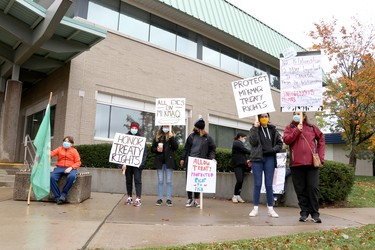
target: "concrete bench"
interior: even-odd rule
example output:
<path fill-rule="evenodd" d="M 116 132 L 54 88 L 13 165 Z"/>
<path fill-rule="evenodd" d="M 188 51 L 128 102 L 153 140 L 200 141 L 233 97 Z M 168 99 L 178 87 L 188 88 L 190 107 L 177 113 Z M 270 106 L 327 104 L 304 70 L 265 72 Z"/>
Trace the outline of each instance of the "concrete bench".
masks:
<path fill-rule="evenodd" d="M 71 188 L 68 193 L 67 198 L 67 203 L 79 203 L 91 197 L 91 187 L 92 175 L 87 173 L 88 174 L 78 174 L 76 181 Z M 14 188 L 13 195 L 13 200 L 27 200 L 30 186 L 30 180 L 31 172 L 17 172 L 15 176 Z M 51 191 L 49 195 L 40 201 L 54 201 L 54 197 L 52 191 Z M 60 179 L 59 183 L 60 191 L 65 184 L 66 180 L 66 176 L 64 176 Z M 34 201 L 36 200 L 33 190 L 31 193 L 30 200 Z"/>

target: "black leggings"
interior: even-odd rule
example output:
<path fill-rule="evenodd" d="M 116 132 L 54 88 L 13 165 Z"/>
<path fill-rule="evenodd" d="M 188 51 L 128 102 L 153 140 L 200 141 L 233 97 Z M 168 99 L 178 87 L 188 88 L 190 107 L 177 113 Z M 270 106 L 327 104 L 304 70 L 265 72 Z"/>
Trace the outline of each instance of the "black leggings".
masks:
<path fill-rule="evenodd" d="M 136 196 L 140 198 L 142 193 L 142 169 L 141 169 L 137 167 L 127 166 L 125 173 L 126 185 L 127 190 L 127 194 L 130 196 L 132 196 L 133 183 L 133 176 L 134 178 L 135 188 L 136 192 Z"/>
<path fill-rule="evenodd" d="M 243 183 L 245 168 L 246 170 L 247 165 L 239 165 L 234 167 L 234 171 L 236 179 L 236 183 L 234 189 L 234 195 L 240 195 Z"/>

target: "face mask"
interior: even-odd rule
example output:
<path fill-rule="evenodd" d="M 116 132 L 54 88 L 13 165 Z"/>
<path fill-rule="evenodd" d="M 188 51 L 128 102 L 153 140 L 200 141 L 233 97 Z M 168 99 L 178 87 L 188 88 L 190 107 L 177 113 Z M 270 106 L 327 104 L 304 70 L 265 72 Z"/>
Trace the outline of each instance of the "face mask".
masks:
<path fill-rule="evenodd" d="M 193 131 L 196 135 L 197 134 L 199 133 L 198 129 L 194 128 Z"/>
<path fill-rule="evenodd" d="M 296 122 L 300 122 L 300 115 L 294 115 L 293 117 L 293 121 Z"/>
<path fill-rule="evenodd" d="M 246 140 L 243 138 L 242 139 L 238 139 L 243 143 L 245 143 Z"/>
<path fill-rule="evenodd" d="M 132 128 L 130 130 L 131 134 L 136 135 L 138 133 L 138 129 Z"/>
<path fill-rule="evenodd" d="M 63 147 L 67 149 L 71 147 L 71 143 L 69 142 L 64 141 L 63 143 Z"/>
<path fill-rule="evenodd" d="M 269 119 L 267 118 L 260 118 L 259 120 L 261 125 L 264 126 L 266 126 L 268 123 Z"/>
<path fill-rule="evenodd" d="M 162 128 L 162 130 L 164 133 L 168 133 L 169 132 L 169 128 Z"/>

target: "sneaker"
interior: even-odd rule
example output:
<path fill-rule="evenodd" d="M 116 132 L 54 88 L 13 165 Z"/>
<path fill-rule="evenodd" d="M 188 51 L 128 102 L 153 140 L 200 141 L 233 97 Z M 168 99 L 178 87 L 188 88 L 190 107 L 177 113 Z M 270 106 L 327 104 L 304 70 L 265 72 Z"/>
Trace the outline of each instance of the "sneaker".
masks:
<path fill-rule="evenodd" d="M 128 197 L 125 203 L 125 205 L 129 205 L 133 203 L 132 197 Z"/>
<path fill-rule="evenodd" d="M 62 195 L 61 195 L 58 200 L 57 203 L 59 205 L 60 205 L 66 202 L 66 197 Z"/>
<path fill-rule="evenodd" d="M 159 206 L 163 203 L 162 199 L 158 199 L 155 204 L 157 206 Z"/>
<path fill-rule="evenodd" d="M 268 215 L 274 218 L 278 218 L 279 216 L 274 210 L 273 208 L 269 208 L 268 211 Z"/>
<path fill-rule="evenodd" d="M 307 220 L 307 216 L 305 215 L 301 215 L 301 217 L 299 219 L 300 222 L 306 222 Z"/>
<path fill-rule="evenodd" d="M 137 198 L 134 203 L 135 208 L 136 207 L 140 207 L 141 205 L 141 199 Z"/>
<path fill-rule="evenodd" d="M 258 209 L 254 208 L 249 214 L 250 217 L 254 217 L 258 215 Z"/>
<path fill-rule="evenodd" d="M 167 206 L 169 207 L 173 206 L 172 203 L 172 202 L 169 198 L 166 202 Z"/>
<path fill-rule="evenodd" d="M 237 197 L 238 202 L 242 203 L 246 203 L 245 202 L 241 197 L 239 194 Z"/>
<path fill-rule="evenodd" d="M 312 221 L 315 223 L 322 223 L 321 218 L 320 220 L 319 216 L 315 215 L 317 216 L 313 216 L 312 219 Z"/>
<path fill-rule="evenodd" d="M 238 203 L 238 199 L 236 195 L 235 194 L 232 198 L 232 202 L 234 203 Z"/>
<path fill-rule="evenodd" d="M 193 200 L 192 199 L 188 199 L 185 206 L 187 207 L 191 207 L 193 203 Z"/>
<path fill-rule="evenodd" d="M 194 202 L 193 206 L 199 208 L 200 206 L 199 202 L 195 201 Z"/>

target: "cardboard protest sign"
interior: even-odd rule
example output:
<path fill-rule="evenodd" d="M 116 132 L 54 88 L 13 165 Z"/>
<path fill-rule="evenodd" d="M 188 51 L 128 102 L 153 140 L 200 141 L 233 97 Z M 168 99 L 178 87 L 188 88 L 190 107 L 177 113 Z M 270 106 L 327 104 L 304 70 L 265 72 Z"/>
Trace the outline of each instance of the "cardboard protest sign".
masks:
<path fill-rule="evenodd" d="M 130 135 L 128 134 L 116 133 L 113 142 L 111 150 L 109 157 L 109 162 L 128 165 L 138 167 L 141 165 L 145 148 L 146 137 L 143 137 Z"/>
<path fill-rule="evenodd" d="M 236 103 L 237 110 L 239 118 L 242 118 L 275 111 L 273 103 L 269 80 L 268 75 L 262 75 L 254 77 L 235 81 L 232 82 L 232 87 Z"/>
<path fill-rule="evenodd" d="M 316 111 L 321 110 L 322 106 L 323 96 L 322 78 L 321 59 L 320 51 L 313 52 L 298 52 L 296 57 L 288 59 L 284 58 L 280 58 L 280 99 L 282 112 L 301 111 Z"/>
<path fill-rule="evenodd" d="M 217 166 L 215 161 L 211 160 L 193 157 L 188 157 L 188 169 L 187 176 L 186 191 L 206 193 L 216 193 L 216 170 Z"/>
<path fill-rule="evenodd" d="M 185 125 L 185 98 L 160 98 L 156 100 L 155 123 L 156 126 L 169 125 Z"/>
<path fill-rule="evenodd" d="M 277 164 L 277 168 L 275 168 L 274 176 L 273 181 L 273 193 L 276 194 L 280 194 L 284 193 L 285 179 L 286 169 L 286 165 L 287 153 L 277 153 L 276 156 Z M 266 193 L 264 177 L 264 173 L 262 177 L 262 182 L 261 193 Z"/>

